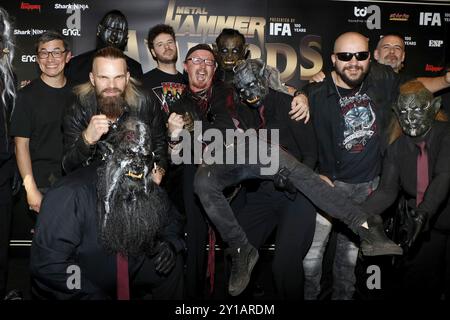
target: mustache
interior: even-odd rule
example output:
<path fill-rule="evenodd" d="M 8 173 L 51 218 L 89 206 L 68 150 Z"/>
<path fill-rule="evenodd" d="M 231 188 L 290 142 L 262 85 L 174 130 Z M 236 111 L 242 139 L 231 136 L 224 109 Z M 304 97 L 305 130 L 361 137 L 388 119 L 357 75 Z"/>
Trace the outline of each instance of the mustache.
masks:
<path fill-rule="evenodd" d="M 347 66 L 343 68 L 343 71 L 348 70 L 353 70 L 357 69 L 355 70 L 361 70 L 362 72 L 363 68 L 364 67 L 358 66 Z"/>
<path fill-rule="evenodd" d="M 102 93 L 114 93 L 121 94 L 123 91 L 117 88 L 107 88 L 109 89 L 105 89 L 100 92 Z"/>

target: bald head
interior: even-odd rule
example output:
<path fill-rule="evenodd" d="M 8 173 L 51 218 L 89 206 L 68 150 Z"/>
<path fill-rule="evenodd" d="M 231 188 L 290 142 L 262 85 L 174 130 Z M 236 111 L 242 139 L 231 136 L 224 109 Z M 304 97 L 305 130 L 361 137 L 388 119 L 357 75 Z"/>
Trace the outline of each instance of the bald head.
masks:
<path fill-rule="evenodd" d="M 388 65 L 392 67 L 395 72 L 399 72 L 402 68 L 405 57 L 405 44 L 403 38 L 398 35 L 392 34 L 388 35 L 385 35 L 378 43 L 377 47 L 374 52 L 374 58 L 381 64 Z"/>
<path fill-rule="evenodd" d="M 353 32 L 348 32 L 341 35 L 335 40 L 334 47 L 334 52 L 331 57 L 335 70 L 336 75 L 335 80 L 337 85 L 346 88 L 353 88 L 361 84 L 369 70 L 370 54 L 368 51 L 368 38 L 359 33 Z"/>
<path fill-rule="evenodd" d="M 353 46 L 351 45 L 358 46 L 358 48 L 363 48 L 363 50 L 357 50 L 360 51 L 368 51 L 368 43 L 369 39 L 363 35 L 359 33 L 355 32 L 347 32 L 342 34 L 335 40 L 334 47 L 334 53 L 341 52 L 349 52 L 348 48 Z"/>

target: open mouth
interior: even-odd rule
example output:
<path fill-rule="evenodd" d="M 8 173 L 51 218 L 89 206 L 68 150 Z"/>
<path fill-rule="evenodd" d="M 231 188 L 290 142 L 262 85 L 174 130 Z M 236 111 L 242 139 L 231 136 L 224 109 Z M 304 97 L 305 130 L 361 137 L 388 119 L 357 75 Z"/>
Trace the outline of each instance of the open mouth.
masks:
<path fill-rule="evenodd" d="M 125 175 L 134 179 L 138 179 L 139 180 L 143 178 L 143 173 L 138 174 L 129 170 Z"/>
<path fill-rule="evenodd" d="M 246 99 L 246 100 L 249 104 L 253 104 L 259 101 L 260 99 L 257 95 L 255 98 L 251 99 Z"/>
<path fill-rule="evenodd" d="M 224 61 L 224 64 L 227 65 L 234 65 L 235 63 L 235 61 Z"/>

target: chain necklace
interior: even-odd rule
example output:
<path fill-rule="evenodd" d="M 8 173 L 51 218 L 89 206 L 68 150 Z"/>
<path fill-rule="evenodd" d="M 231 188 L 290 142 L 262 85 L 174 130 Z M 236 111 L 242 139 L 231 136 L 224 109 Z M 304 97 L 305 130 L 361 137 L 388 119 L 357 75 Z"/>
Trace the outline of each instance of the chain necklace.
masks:
<path fill-rule="evenodd" d="M 339 103 L 341 106 L 341 107 L 345 105 L 345 100 L 349 98 L 350 97 L 342 97 L 342 95 L 341 95 L 334 79 L 332 79 L 337 93 L 340 99 L 339 98 Z M 365 81 L 362 81 L 360 86 L 357 92 L 352 95 L 351 97 L 359 98 L 361 89 L 362 89 L 364 82 Z"/>

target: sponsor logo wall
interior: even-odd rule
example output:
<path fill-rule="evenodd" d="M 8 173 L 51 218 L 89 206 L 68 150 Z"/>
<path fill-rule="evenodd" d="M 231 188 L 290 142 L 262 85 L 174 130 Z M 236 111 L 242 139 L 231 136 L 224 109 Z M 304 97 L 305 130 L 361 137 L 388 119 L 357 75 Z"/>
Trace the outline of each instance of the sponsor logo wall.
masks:
<path fill-rule="evenodd" d="M 178 69 L 182 71 L 182 61 L 188 49 L 198 43 L 212 43 L 223 28 L 235 28 L 245 35 L 253 58 L 262 58 L 269 64 L 279 69 L 283 81 L 298 87 L 305 83 L 310 77 L 322 69 L 331 68 L 330 56 L 335 37 L 345 31 L 354 30 L 369 36 L 371 51 L 383 34 L 391 32 L 401 33 L 405 36 L 407 54 L 406 71 L 415 75 L 435 75 L 444 70 L 450 59 L 449 47 L 450 3 L 430 3 L 343 1 L 322 0 L 309 3 L 291 0 L 250 0 L 246 1 L 232 0 L 151 0 L 82 0 L 72 1 L 60 0 L 54 1 L 34 0 L 26 1 L 8 0 L 3 6 L 15 19 L 16 52 L 15 65 L 19 82 L 35 78 L 39 74 L 35 62 L 34 43 L 39 35 L 47 29 L 56 30 L 67 36 L 74 55 L 93 49 L 96 43 L 96 27 L 103 14 L 112 9 L 122 10 L 129 20 L 129 38 L 126 54 L 142 63 L 144 73 L 153 68 L 155 64 L 147 48 L 146 38 L 149 28 L 158 23 L 172 24 L 176 32 L 179 51 Z"/>

